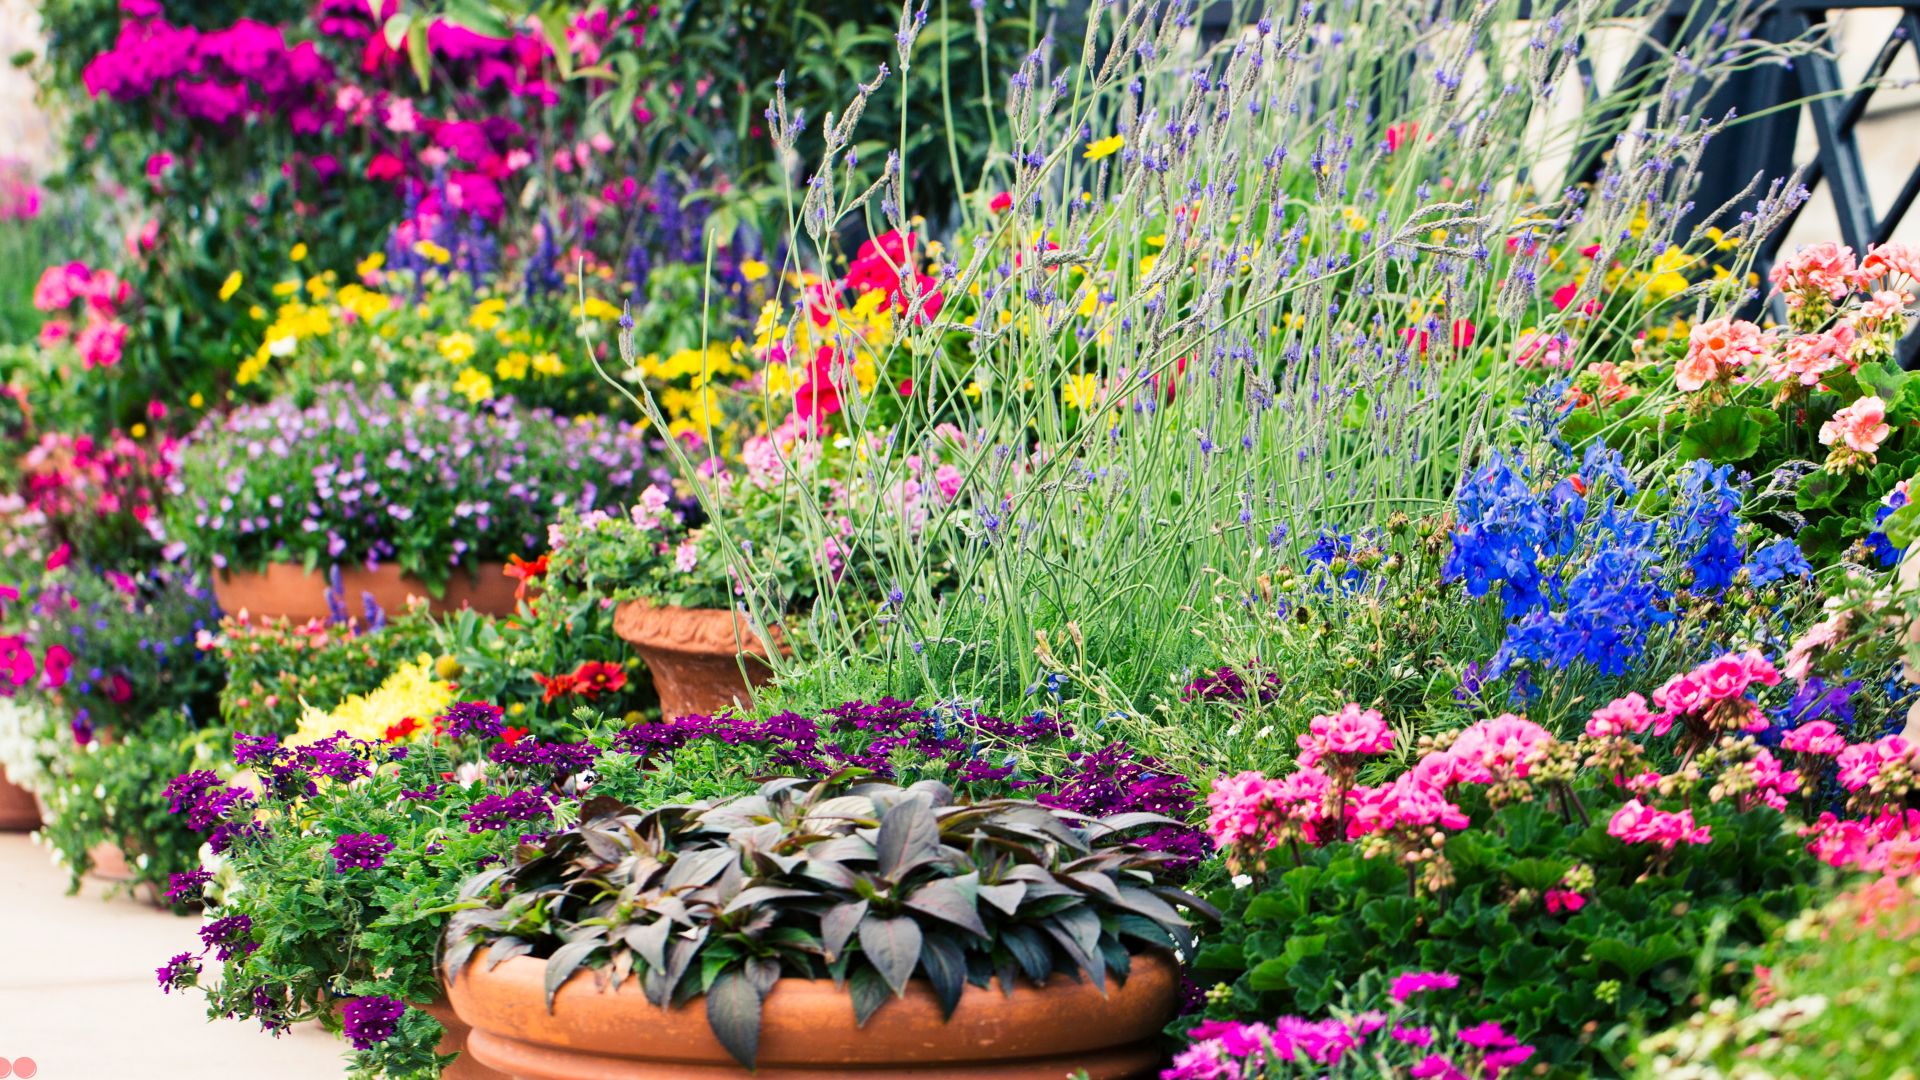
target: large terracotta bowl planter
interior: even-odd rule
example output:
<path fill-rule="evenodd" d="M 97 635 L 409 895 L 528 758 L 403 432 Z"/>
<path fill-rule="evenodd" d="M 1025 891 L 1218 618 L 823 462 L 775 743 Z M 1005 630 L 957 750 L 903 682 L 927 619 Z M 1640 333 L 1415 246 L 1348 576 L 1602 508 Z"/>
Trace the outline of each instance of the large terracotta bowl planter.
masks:
<path fill-rule="evenodd" d="M 1110 981 L 1106 992 L 1057 974 L 1041 989 L 1022 981 L 1009 998 L 999 987 L 968 986 L 951 1019 L 943 1020 L 932 988 L 916 981 L 902 999 L 889 999 L 862 1029 L 855 1025 L 851 996 L 828 980 L 781 979 L 765 1002 L 757 1070 L 750 1074 L 730 1057 L 710 1031 L 702 998 L 666 1011 L 651 1005 L 632 980 L 617 992 L 602 991 L 593 972 L 579 970 L 560 987 L 550 1014 L 543 997 L 544 960 L 521 956 L 490 969 L 485 951 L 476 955 L 449 989 L 450 1002 L 472 1029 L 469 1050 L 484 1063 L 521 1080 L 703 1080 L 750 1076 L 771 1080 L 826 1080 L 850 1076 L 946 1078 L 950 1080 L 1057 1080 L 1083 1069 L 1092 1080 L 1154 1077 L 1161 1063 L 1158 1034 L 1176 1012 L 1178 976 L 1171 959 L 1157 953 L 1135 956 L 1132 975 L 1123 985 Z"/>
<path fill-rule="evenodd" d="M 467 1044 L 471 1031 L 470 1027 L 458 1017 L 449 1003 L 443 998 L 419 1007 L 440 1022 L 446 1031 L 435 1051 L 441 1054 L 459 1054 L 458 1058 L 440 1073 L 442 1080 L 508 1080 L 507 1076 L 483 1064 L 467 1051 Z"/>
<path fill-rule="evenodd" d="M 483 614 L 501 616 L 514 614 L 516 581 L 506 576 L 502 563 L 480 564 L 476 576 L 461 568 L 454 571 L 441 598 L 433 598 L 424 583 L 403 574 L 398 564 L 387 563 L 370 572 L 363 565 L 341 566 L 344 607 L 350 616 L 361 617 L 363 610 L 362 594 L 371 594 L 385 613 L 404 611 L 409 597 L 428 599 L 432 611 L 450 611 L 469 607 Z M 296 563 L 273 563 L 261 571 L 215 572 L 211 585 L 221 610 L 230 615 L 245 611 L 255 618 L 287 618 L 299 623 L 330 617 L 327 601 L 329 578 L 327 569 L 308 570 Z"/>
<path fill-rule="evenodd" d="M 753 688 L 772 677 L 767 649 L 743 617 L 729 610 L 678 608 L 641 600 L 624 603 L 615 611 L 615 632 L 635 647 L 651 672 L 666 720 L 688 715 L 715 715 L 736 703 L 750 704 Z"/>
<path fill-rule="evenodd" d="M 31 792 L 13 782 L 7 777 L 4 768 L 0 768 L 0 831 L 13 832 L 28 832 L 41 827 L 42 818 L 37 801 Z"/>

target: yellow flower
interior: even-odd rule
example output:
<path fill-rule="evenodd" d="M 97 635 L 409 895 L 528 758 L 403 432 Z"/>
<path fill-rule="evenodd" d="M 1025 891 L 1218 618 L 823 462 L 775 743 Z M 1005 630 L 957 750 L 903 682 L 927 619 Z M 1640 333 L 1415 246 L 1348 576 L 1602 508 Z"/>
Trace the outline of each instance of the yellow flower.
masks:
<path fill-rule="evenodd" d="M 297 279 L 278 282 L 272 286 L 271 292 L 278 297 L 284 297 L 293 295 L 301 289 L 302 283 Z"/>
<path fill-rule="evenodd" d="M 500 323 L 507 305 L 504 299 L 495 297 L 482 302 L 474 307 L 470 315 L 470 322 L 475 328 L 483 331 L 492 329 Z"/>
<path fill-rule="evenodd" d="M 1121 135 L 1116 135 L 1089 143 L 1083 154 L 1084 160 L 1093 161 L 1102 159 L 1111 155 L 1121 149 L 1125 143 L 1125 138 Z"/>
<path fill-rule="evenodd" d="M 977 381 L 970 381 L 964 390 L 965 395 L 970 398 L 977 399 L 981 397 L 983 392 L 981 384 Z"/>
<path fill-rule="evenodd" d="M 437 350 L 442 357 L 454 363 L 463 363 L 472 358 L 476 351 L 475 341 L 471 335 L 457 331 L 446 335 L 439 340 Z"/>
<path fill-rule="evenodd" d="M 515 350 L 495 363 L 495 375 L 503 380 L 511 381 L 524 379 L 528 372 L 530 359 L 526 353 Z"/>
<path fill-rule="evenodd" d="M 308 705 L 300 720 L 297 732 L 286 740 L 288 746 L 313 744 L 337 731 L 345 731 L 352 739 L 381 742 L 389 729 L 411 717 L 424 722 L 411 738 L 420 739 L 430 735 L 431 726 L 424 721 L 442 712 L 456 697 L 451 683 L 433 676 L 428 659 L 404 663 L 371 692 L 349 696 L 329 713 Z"/>
<path fill-rule="evenodd" d="M 364 278 L 376 273 L 384 266 L 385 258 L 383 253 L 375 252 L 356 263 L 355 271 L 358 276 Z"/>
<path fill-rule="evenodd" d="M 535 372 L 544 376 L 557 376 L 565 373 L 566 367 L 557 354 L 547 352 L 536 354 L 532 359 L 532 365 Z"/>
<path fill-rule="evenodd" d="M 192 408 L 198 409 L 203 407 L 205 403 L 203 395 L 196 391 L 188 400 L 188 404 Z"/>
<path fill-rule="evenodd" d="M 438 265 L 445 266 L 451 259 L 451 252 L 442 246 L 429 240 L 415 241 L 413 248 L 414 252 Z"/>
<path fill-rule="evenodd" d="M 1070 375 L 1062 389 L 1062 403 L 1074 409 L 1085 410 L 1093 406 L 1099 399 L 1098 379 L 1092 374 L 1081 373 Z"/>
<path fill-rule="evenodd" d="M 289 252 L 289 257 L 292 261 L 297 263 L 305 260 L 308 254 L 308 246 L 304 243 L 296 243 Z"/>
<path fill-rule="evenodd" d="M 230 300 L 242 286 L 244 279 L 241 271 L 235 270 L 228 275 L 221 286 L 219 292 L 219 299 L 223 302 Z"/>
<path fill-rule="evenodd" d="M 589 296 L 575 314 L 607 321 L 617 320 L 621 316 L 622 312 L 620 308 L 597 297 Z"/>
<path fill-rule="evenodd" d="M 748 283 L 756 283 L 766 277 L 769 271 L 768 264 L 762 261 L 753 259 L 747 259 L 742 261 L 739 268 L 742 276 Z"/>
<path fill-rule="evenodd" d="M 147 428 L 145 424 L 136 422 L 129 429 L 130 436 L 135 439 L 140 439 L 145 437 L 147 433 Z"/>
<path fill-rule="evenodd" d="M 494 392 L 492 380 L 487 375 L 471 368 L 462 371 L 454 386 L 455 391 L 464 395 L 474 404 L 478 404 L 492 397 Z"/>

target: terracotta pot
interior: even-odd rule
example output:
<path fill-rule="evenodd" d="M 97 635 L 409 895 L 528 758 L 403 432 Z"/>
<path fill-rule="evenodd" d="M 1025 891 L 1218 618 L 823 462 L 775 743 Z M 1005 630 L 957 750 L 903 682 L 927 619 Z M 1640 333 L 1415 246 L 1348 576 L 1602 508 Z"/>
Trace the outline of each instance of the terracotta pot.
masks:
<path fill-rule="evenodd" d="M 710 1031 L 702 998 L 665 1011 L 649 1004 L 633 980 L 617 993 L 601 990 L 592 971 L 576 972 L 558 991 L 551 1014 L 543 999 L 544 960 L 520 956 L 490 970 L 483 950 L 448 990 L 453 1007 L 474 1029 L 468 1043 L 479 1060 L 520 1080 L 701 1080 L 752 1075 L 763 1080 L 824 1080 L 855 1075 L 983 1080 L 1056 1080 L 1083 1068 L 1092 1080 L 1153 1077 L 1162 1061 L 1157 1036 L 1176 1011 L 1178 976 L 1172 961 L 1159 953 L 1135 957 L 1132 978 L 1101 991 L 1058 974 L 1042 989 L 1022 982 L 1009 998 L 997 984 L 985 989 L 969 985 L 950 1020 L 943 1020 L 932 988 L 916 980 L 903 998 L 888 1000 L 863 1029 L 855 1025 L 851 996 L 828 980 L 781 979 L 764 1004 L 757 1071 L 750 1074 L 730 1057 Z"/>
<path fill-rule="evenodd" d="M 443 1080 L 508 1080 L 507 1075 L 486 1066 L 467 1051 L 467 1044 L 471 1029 L 454 1011 L 451 1005 L 443 998 L 418 1006 L 439 1021 L 446 1030 L 435 1052 L 442 1054 L 459 1053 L 458 1059 L 440 1073 Z"/>
<path fill-rule="evenodd" d="M 121 847 L 109 841 L 102 841 L 88 851 L 92 863 L 89 875 L 99 880 L 116 883 L 132 881 L 134 875 L 126 856 Z"/>
<path fill-rule="evenodd" d="M 29 832 L 38 828 L 42 823 L 42 817 L 38 803 L 32 793 L 11 781 L 6 774 L 4 768 L 0 768 L 0 831 L 11 832 Z"/>
<path fill-rule="evenodd" d="M 624 603 L 615 611 L 615 633 L 636 647 L 652 674 L 664 718 L 717 714 L 736 703 L 750 704 L 753 688 L 772 677 L 766 645 L 753 633 L 744 617 L 724 609 L 691 609 L 659 605 L 642 600 Z"/>
<path fill-rule="evenodd" d="M 487 615 L 503 616 L 514 614 L 516 581 L 506 576 L 502 563 L 484 563 L 477 568 L 477 578 L 464 570 L 455 570 L 441 598 L 432 598 L 425 584 L 403 574 L 398 564 L 387 563 L 370 572 L 361 564 L 341 567 L 345 609 L 352 616 L 359 617 L 363 610 L 362 594 L 370 593 L 385 613 L 403 611 L 410 596 L 425 598 L 436 613 L 468 607 Z M 234 615 L 244 610 L 256 618 L 288 618 L 298 623 L 330 617 L 326 596 L 330 581 L 326 569 L 309 571 L 294 563 L 273 563 L 262 571 L 216 572 L 211 584 L 222 611 Z"/>

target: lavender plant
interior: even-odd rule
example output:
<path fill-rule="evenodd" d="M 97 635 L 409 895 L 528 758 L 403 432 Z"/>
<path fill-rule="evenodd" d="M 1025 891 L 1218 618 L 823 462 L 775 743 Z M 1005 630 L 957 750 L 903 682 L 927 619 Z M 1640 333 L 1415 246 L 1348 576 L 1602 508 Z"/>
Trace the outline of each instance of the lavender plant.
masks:
<path fill-rule="evenodd" d="M 1005 711 L 1013 698 L 1069 684 L 1087 718 L 1144 727 L 1178 671 L 1247 656 L 1195 656 L 1194 637 L 1220 607 L 1273 596 L 1275 580 L 1315 581 L 1354 537 L 1442 508 L 1530 386 L 1514 356 L 1551 338 L 1559 365 L 1607 359 L 1643 324 L 1737 299 L 1753 241 L 1797 202 L 1785 188 L 1768 189 L 1759 212 L 1682 231 L 1706 144 L 1733 121 L 1696 115 L 1694 104 L 1733 73 L 1794 51 L 1749 40 L 1750 9 L 1729 4 L 1678 49 L 1608 93 L 1593 92 L 1583 49 L 1620 12 L 1574 3 L 1529 21 L 1507 0 L 1398 10 L 1352 4 L 1252 12 L 1223 41 L 1203 43 L 1181 5 L 1117 4 L 1096 9 L 1076 61 L 1039 47 L 1009 84 L 1002 157 L 972 199 L 978 228 L 943 249 L 920 236 L 900 178 L 913 164 L 896 155 L 874 185 L 854 185 L 852 131 L 874 93 L 870 82 L 824 126 L 824 154 L 789 196 L 791 282 L 761 321 L 768 366 L 767 414 L 788 408 L 827 445 L 845 445 L 874 490 L 912 482 L 933 442 L 960 432 L 961 497 L 932 511 L 914 537 L 880 514 L 857 517 L 851 537 L 808 491 L 789 489 L 790 521 L 815 552 L 835 543 L 861 579 L 898 583 L 881 610 L 822 571 L 810 648 L 782 666 L 875 664 L 939 697 Z M 767 115 L 776 138 L 790 144 L 804 123 L 778 94 Z M 839 236 L 862 228 L 877 236 L 838 280 Z M 1542 287 L 1577 251 L 1589 262 L 1569 293 Z M 1706 280 L 1703 251 L 1722 246 L 1731 286 Z M 891 66 L 912 62 L 913 22 L 904 18 Z M 785 616 L 749 588 L 740 600 L 764 622 Z M 749 581 L 756 554 L 736 541 L 727 556 Z M 639 394 L 635 404 L 659 424 L 659 404 Z M 701 463 L 675 446 L 685 475 Z"/>

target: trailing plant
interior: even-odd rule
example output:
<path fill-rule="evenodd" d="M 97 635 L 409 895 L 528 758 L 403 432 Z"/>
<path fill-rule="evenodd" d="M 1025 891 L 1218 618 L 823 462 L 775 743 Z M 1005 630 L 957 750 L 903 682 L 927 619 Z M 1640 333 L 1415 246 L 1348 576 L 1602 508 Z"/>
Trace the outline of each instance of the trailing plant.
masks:
<path fill-rule="evenodd" d="M 785 977 L 833 978 L 852 998 L 857 1023 L 863 1025 L 917 976 L 928 980 L 948 1016 L 969 985 L 1010 987 L 1021 975 L 1038 985 L 1059 970 L 1101 985 L 1128 976 L 1133 949 L 1191 947 L 1189 924 L 1177 908 L 1209 913 L 1205 904 L 1155 879 L 1167 857 L 1115 841 L 1128 829 L 1172 823 L 1153 813 L 1088 819 L 1015 799 L 962 804 L 936 780 L 902 787 L 835 777 L 813 783 L 797 779 L 770 781 L 754 794 L 721 801 L 642 810 L 596 799 L 583 806 L 579 824 L 509 866 L 475 876 L 462 890 L 482 905 L 456 914 L 447 931 L 443 966 L 456 979 L 484 947 L 492 963 L 523 954 L 546 960 L 547 1006 L 567 977 L 589 964 L 633 972 L 648 1000 L 663 1007 L 702 997 L 713 1034 L 749 1069 L 756 1061 L 763 998 Z M 1077 884 L 1075 874 L 1104 884 Z"/>
<path fill-rule="evenodd" d="M 173 776 L 214 763 L 224 732 L 217 728 L 201 728 L 184 712 L 170 711 L 147 718 L 139 729 L 116 740 L 76 737 L 51 760 L 47 779 L 40 792 L 48 811 L 39 836 L 69 873 L 68 893 L 77 893 L 84 877 L 95 868 L 96 855 L 103 845 L 120 850 L 131 876 L 111 883 L 111 891 L 148 895 L 182 912 L 198 903 L 198 898 L 171 893 L 167 886 L 174 875 L 198 867 L 202 835 L 173 814 L 164 788 Z"/>

